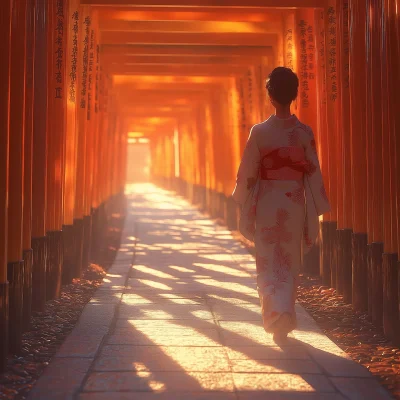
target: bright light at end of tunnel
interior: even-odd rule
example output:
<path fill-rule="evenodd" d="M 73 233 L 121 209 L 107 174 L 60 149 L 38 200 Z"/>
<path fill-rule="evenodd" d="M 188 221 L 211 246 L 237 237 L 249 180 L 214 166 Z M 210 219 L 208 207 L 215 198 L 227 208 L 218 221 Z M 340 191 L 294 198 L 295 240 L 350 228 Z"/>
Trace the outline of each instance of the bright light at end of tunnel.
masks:
<path fill-rule="evenodd" d="M 131 138 L 139 138 L 144 136 L 144 133 L 143 132 L 131 131 L 133 132 L 128 132 L 128 137 Z"/>
<path fill-rule="evenodd" d="M 149 139 L 147 138 L 128 138 L 128 144 L 137 144 L 135 143 L 144 144 L 149 143 Z"/>

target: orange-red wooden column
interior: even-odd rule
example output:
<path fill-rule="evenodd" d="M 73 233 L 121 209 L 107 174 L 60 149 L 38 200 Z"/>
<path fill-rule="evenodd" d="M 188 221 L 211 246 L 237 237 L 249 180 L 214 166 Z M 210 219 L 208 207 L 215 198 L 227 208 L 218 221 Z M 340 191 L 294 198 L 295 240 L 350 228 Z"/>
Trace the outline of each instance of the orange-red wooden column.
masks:
<path fill-rule="evenodd" d="M 24 184 L 24 130 L 25 108 L 26 35 L 26 23 L 27 1 L 13 2 L 12 17 L 11 56 L 10 91 L 10 116 L 9 169 L 8 236 L 8 278 L 10 286 L 10 322 L 9 326 L 10 336 L 10 350 L 16 353 L 20 352 L 21 348 L 23 291 L 23 278 L 24 264 L 22 260 L 23 214 Z"/>
<path fill-rule="evenodd" d="M 383 172 L 383 151 L 376 151 L 382 148 L 382 121 L 382 88 L 381 75 L 382 65 L 375 61 L 382 56 L 381 39 L 381 23 L 382 1 L 368 1 L 366 35 L 366 77 L 369 83 L 366 87 L 366 123 L 365 127 L 367 162 L 367 168 L 366 173 L 368 177 L 367 182 L 367 230 L 369 247 L 368 256 L 369 289 L 368 294 L 368 311 L 375 323 L 382 324 L 382 306 L 383 302 L 382 271 L 383 236 L 383 220 L 381 211 L 383 206 L 383 183 L 384 179 Z"/>
<path fill-rule="evenodd" d="M 34 62 L 35 40 L 35 1 L 28 2 L 26 24 L 27 22 L 26 61 L 26 84 L 25 105 L 24 162 L 24 193 L 23 226 L 23 248 L 24 270 L 23 318 L 24 328 L 28 329 L 30 324 L 32 292 L 32 273 L 33 251 L 31 247 L 32 231 L 32 185 L 33 129 L 33 109 L 34 87 Z"/>
<path fill-rule="evenodd" d="M 8 347 L 8 292 L 7 269 L 7 227 L 8 188 L 9 134 L 9 116 L 10 86 L 10 52 L 11 30 L 11 1 L 8 0 L 2 3 L 2 11 L 0 14 L 0 30 L 2 39 L 3 53 L 3 61 L 0 67 L 0 86 L 2 89 L 0 93 L 0 331 L 3 332 L 3 339 L 0 343 L 0 373 L 5 370 Z"/>
<path fill-rule="evenodd" d="M 77 125 L 76 121 L 78 88 L 77 89 L 78 76 L 79 38 L 78 40 L 79 24 L 79 0 L 70 0 L 66 6 L 66 12 L 64 17 L 65 27 L 66 43 L 65 62 L 66 66 L 65 73 L 65 99 L 66 103 L 65 124 L 65 155 L 64 178 L 64 201 L 63 206 L 64 210 L 63 217 L 63 268 L 62 283 L 70 283 L 76 273 L 77 243 L 76 238 L 79 234 L 74 223 L 74 211 L 76 192 L 76 173 L 77 151 Z"/>
<path fill-rule="evenodd" d="M 351 158 L 350 113 L 350 85 L 349 64 L 350 60 L 349 47 L 350 46 L 349 37 L 350 33 L 349 28 L 349 0 L 340 0 L 340 6 L 341 12 L 339 16 L 340 41 L 339 45 L 340 49 L 340 72 L 341 76 L 340 85 L 340 97 L 341 101 L 340 108 L 341 120 L 340 129 L 342 138 L 341 155 L 341 192 L 339 195 L 340 210 L 339 227 L 345 229 L 352 229 L 352 196 L 351 173 Z"/>
<path fill-rule="evenodd" d="M 397 135 L 393 112 L 398 113 L 392 106 L 390 102 L 395 102 L 395 93 L 398 89 L 393 86 L 392 75 L 399 71 L 391 71 L 391 60 L 393 56 L 398 57 L 398 53 L 393 54 L 391 47 L 394 40 L 390 40 L 391 20 L 398 11 L 385 0 L 379 0 L 380 22 L 381 53 L 382 67 L 381 71 L 382 97 L 381 107 L 382 123 L 383 182 L 383 238 L 384 242 L 383 265 L 383 325 L 386 336 L 393 340 L 396 344 L 400 344 L 399 294 L 400 288 L 397 247 L 397 232 L 396 221 L 397 217 L 396 198 L 397 177 L 395 175 L 397 171 L 396 154 L 396 145 Z"/>
<path fill-rule="evenodd" d="M 325 24 L 326 14 L 326 9 L 317 10 L 316 18 L 317 40 L 316 39 L 317 51 L 317 100 L 319 105 L 317 109 L 318 115 L 318 129 L 315 133 L 320 163 L 325 186 L 329 194 L 329 169 L 330 165 L 329 160 L 330 155 L 329 148 L 328 128 L 327 117 L 327 71 L 329 67 L 328 62 L 328 55 L 326 52 L 326 42 L 325 38 L 326 34 Z M 333 223 L 329 219 L 325 214 L 321 223 L 320 242 L 320 274 L 324 283 L 328 285 L 335 285 L 335 276 L 331 276 L 331 269 L 332 237 L 335 227 Z"/>
<path fill-rule="evenodd" d="M 35 15 L 35 31 L 34 86 L 33 136 L 32 169 L 32 240 L 33 258 L 32 281 L 32 308 L 37 311 L 43 310 L 46 300 L 46 280 L 47 258 L 46 219 L 47 197 L 47 156 L 48 152 L 47 143 L 47 117 L 48 113 L 47 98 L 47 93 L 45 89 L 48 85 L 48 65 L 47 61 L 48 45 L 48 12 L 46 0 L 36 0 Z"/>
<path fill-rule="evenodd" d="M 336 170 L 337 178 L 337 222 L 336 241 L 335 245 L 336 249 L 336 270 L 337 292 L 344 296 L 344 300 L 349 303 L 352 301 L 352 234 L 351 225 L 346 227 L 345 220 L 345 213 L 346 205 L 351 203 L 351 182 L 349 178 L 351 171 L 351 166 L 349 157 L 350 149 L 350 121 L 349 104 L 350 100 L 349 85 L 349 7 L 348 0 L 337 0 L 337 61 L 338 93 L 336 111 L 338 115 L 336 136 L 337 138 Z"/>
<path fill-rule="evenodd" d="M 391 180 L 392 182 L 392 195 L 395 195 L 396 203 L 392 205 L 393 222 L 394 228 L 397 232 L 397 241 L 395 241 L 396 250 L 398 255 L 400 254 L 400 212 L 400 194 L 399 173 L 398 169 L 400 165 L 400 141 L 396 134 L 400 128 L 400 113 L 398 112 L 400 104 L 400 77 L 398 73 L 400 66 L 400 0 L 391 1 L 387 0 L 384 7 L 388 10 L 389 32 L 389 39 L 388 43 L 389 55 L 389 71 L 390 69 L 389 81 L 395 89 L 390 91 L 391 128 L 391 136 L 393 140 L 392 144 L 394 153 L 394 158 L 392 166 L 393 175 Z M 397 288 L 398 300 L 398 317 L 400 320 L 400 279 L 398 274 L 398 284 Z M 397 264 L 397 273 L 400 274 L 400 263 Z"/>
<path fill-rule="evenodd" d="M 323 271 L 324 280 L 328 280 L 328 276 L 330 273 L 330 282 L 332 287 L 337 287 L 337 250 L 336 245 L 338 210 L 338 138 L 339 107 L 340 103 L 339 87 L 340 83 L 338 52 L 338 12 L 336 0 L 329 0 L 325 3 L 324 14 L 324 30 L 322 26 L 321 14 L 318 18 L 319 32 L 320 36 L 323 29 L 325 40 L 323 48 L 320 41 L 319 51 L 324 50 L 324 54 L 320 52 L 320 57 L 324 56 L 325 59 L 324 64 L 326 95 L 326 115 L 325 112 L 325 106 L 320 121 L 324 121 L 326 116 L 326 123 L 324 131 L 325 138 L 320 135 L 322 157 L 323 174 L 331 207 L 331 212 L 323 216 L 323 222 L 321 226 L 321 246 L 322 252 L 321 267 Z M 319 69 L 319 73 L 324 72 Z"/>
<path fill-rule="evenodd" d="M 90 236 L 90 217 L 87 213 L 88 207 L 88 198 L 87 193 L 89 189 L 86 187 L 88 168 L 88 162 L 86 157 L 87 141 L 87 113 L 88 91 L 88 80 L 89 54 L 91 21 L 90 8 L 87 6 L 80 6 L 79 11 L 79 30 L 78 35 L 81 45 L 78 51 L 78 81 L 77 98 L 78 104 L 77 121 L 77 154 L 76 177 L 76 191 L 74 215 L 77 234 L 77 255 L 75 276 L 80 276 L 83 269 L 88 264 L 88 248 Z"/>
<path fill-rule="evenodd" d="M 364 0 L 349 0 L 350 16 L 350 74 L 350 107 L 351 157 L 353 214 L 353 307 L 366 311 L 368 303 L 366 279 L 367 273 L 366 262 L 367 254 L 367 175 L 366 138 L 365 134 L 366 126 L 365 114 L 366 104 L 366 75 L 365 68 L 359 67 L 366 65 L 366 5 Z"/>
<path fill-rule="evenodd" d="M 46 223 L 48 242 L 48 261 L 46 294 L 48 299 L 60 297 L 63 258 L 62 241 L 62 229 L 64 209 L 64 188 L 65 132 L 66 98 L 65 71 L 66 24 L 65 17 L 67 0 L 53 0 L 48 3 L 49 16 L 48 37 L 48 72 L 49 76 L 48 87 L 48 105 L 49 109 L 48 118 L 48 155 L 47 184 L 48 194 Z"/>

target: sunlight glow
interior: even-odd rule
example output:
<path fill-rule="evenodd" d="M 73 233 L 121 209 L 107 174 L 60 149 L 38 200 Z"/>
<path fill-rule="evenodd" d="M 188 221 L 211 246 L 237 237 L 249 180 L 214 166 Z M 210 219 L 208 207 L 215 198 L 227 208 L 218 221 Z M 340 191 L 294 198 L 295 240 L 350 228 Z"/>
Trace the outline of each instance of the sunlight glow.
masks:
<path fill-rule="evenodd" d="M 246 293 L 246 295 L 259 298 L 258 297 L 258 293 L 252 288 L 248 286 L 240 284 L 241 283 L 233 282 L 221 281 L 213 279 L 195 279 L 195 281 L 205 285 L 215 287 L 220 289 L 224 289 L 228 291 L 240 293 Z"/>
<path fill-rule="evenodd" d="M 162 283 L 144 279 L 138 279 L 138 282 L 150 287 L 163 290 L 172 290 L 174 289 L 167 285 Z"/>
<path fill-rule="evenodd" d="M 221 265 L 217 264 L 194 263 L 193 266 L 198 266 L 205 269 L 218 272 L 232 276 L 241 277 L 246 277 L 250 276 L 246 272 L 236 269 Z"/>
<path fill-rule="evenodd" d="M 169 268 L 182 272 L 193 273 L 197 272 L 196 271 L 192 269 L 189 269 L 184 267 L 172 265 L 170 265 Z"/>
<path fill-rule="evenodd" d="M 134 269 L 135 272 L 136 270 L 142 272 L 156 276 L 160 278 L 167 279 L 176 280 L 179 278 L 176 278 L 176 277 L 161 271 L 157 269 L 148 267 L 144 265 L 137 265 L 135 264 L 133 269 Z"/>

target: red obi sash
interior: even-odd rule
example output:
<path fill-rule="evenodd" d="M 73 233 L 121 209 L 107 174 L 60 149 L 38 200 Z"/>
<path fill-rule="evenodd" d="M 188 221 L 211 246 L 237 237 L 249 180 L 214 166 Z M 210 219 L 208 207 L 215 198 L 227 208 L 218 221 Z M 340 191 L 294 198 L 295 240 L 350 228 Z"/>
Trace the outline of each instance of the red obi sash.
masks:
<path fill-rule="evenodd" d="M 260 168 L 260 176 L 262 180 L 302 180 L 304 174 L 307 170 L 308 163 L 305 159 L 304 150 L 302 147 L 289 146 L 287 147 L 281 147 L 273 149 L 265 149 L 262 153 Z"/>

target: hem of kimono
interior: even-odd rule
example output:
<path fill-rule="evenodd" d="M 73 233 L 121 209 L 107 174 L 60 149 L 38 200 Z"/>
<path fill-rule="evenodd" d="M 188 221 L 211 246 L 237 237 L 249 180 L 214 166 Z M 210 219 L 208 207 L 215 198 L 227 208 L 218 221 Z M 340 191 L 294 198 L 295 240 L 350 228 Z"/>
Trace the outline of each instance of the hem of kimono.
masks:
<path fill-rule="evenodd" d="M 273 321 L 269 322 L 267 326 L 266 327 L 264 323 L 264 328 L 266 332 L 271 333 L 275 333 L 274 325 L 280 318 L 284 313 L 290 314 L 292 321 L 290 329 L 287 333 L 289 333 L 296 329 L 297 325 L 297 321 L 296 314 L 294 311 L 282 311 L 282 312 L 275 316 L 274 315 Z"/>

